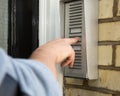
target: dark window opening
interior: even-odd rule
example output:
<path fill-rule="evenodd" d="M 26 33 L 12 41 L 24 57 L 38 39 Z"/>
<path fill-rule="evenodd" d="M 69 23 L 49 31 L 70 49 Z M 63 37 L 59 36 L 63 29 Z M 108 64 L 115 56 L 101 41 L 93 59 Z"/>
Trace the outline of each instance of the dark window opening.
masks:
<path fill-rule="evenodd" d="M 34 49 L 35 50 L 38 46 L 38 34 L 39 18 L 39 0 L 9 0 L 9 8 L 8 6 L 9 14 L 9 26 L 8 33 L 9 31 L 8 42 L 8 51 L 9 55 L 13 56 L 14 57 L 24 58 L 28 58 Z"/>

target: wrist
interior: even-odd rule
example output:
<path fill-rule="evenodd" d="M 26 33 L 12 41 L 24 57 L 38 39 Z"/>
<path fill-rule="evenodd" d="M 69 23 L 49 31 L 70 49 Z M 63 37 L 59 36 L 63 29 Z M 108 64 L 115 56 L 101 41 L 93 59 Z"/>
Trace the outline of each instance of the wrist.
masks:
<path fill-rule="evenodd" d="M 39 49 L 39 52 L 35 52 L 31 55 L 30 59 L 32 59 L 40 62 L 47 66 L 52 72 L 53 73 L 55 77 L 57 77 L 56 66 L 56 58 L 52 53 L 45 51 L 40 50 L 42 51 L 40 51 Z M 38 55 L 38 53 L 39 53 L 39 54 Z"/>

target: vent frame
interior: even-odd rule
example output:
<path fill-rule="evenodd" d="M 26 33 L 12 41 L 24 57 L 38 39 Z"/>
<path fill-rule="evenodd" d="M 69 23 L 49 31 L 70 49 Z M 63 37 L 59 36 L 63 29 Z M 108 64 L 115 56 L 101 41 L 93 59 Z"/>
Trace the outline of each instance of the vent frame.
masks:
<path fill-rule="evenodd" d="M 81 39 L 81 41 L 79 43 L 72 45 L 75 51 L 82 51 L 79 53 L 74 52 L 76 53 L 75 58 L 75 60 L 73 68 L 70 68 L 66 67 L 64 73 L 65 71 L 65 76 L 68 77 L 84 78 L 86 78 L 86 73 L 87 69 L 86 64 L 87 64 L 86 60 L 87 62 L 86 57 L 86 53 L 85 49 L 86 51 L 85 36 L 85 31 L 84 16 L 84 5 L 83 7 L 84 3 L 83 0 L 78 0 L 80 1 L 75 1 L 71 3 L 70 1 L 70 3 L 66 3 L 65 6 L 65 10 L 66 8 L 65 12 L 66 14 L 64 15 L 66 15 L 65 20 L 65 37 L 71 38 L 74 37 L 80 37 Z M 81 18 L 75 17 L 77 18 L 71 19 L 71 15 L 74 16 L 74 14 L 79 14 L 78 16 L 82 17 Z M 75 29 L 76 29 L 80 31 L 81 32 L 73 32 L 73 34 L 71 30 Z M 73 24 L 72 20 L 73 21 L 75 22 L 73 23 L 78 23 L 78 21 L 81 23 L 76 25 L 78 26 L 71 25 Z M 78 59 L 76 61 L 76 58 L 80 58 Z M 77 6 L 77 7 L 75 6 L 76 4 Z M 76 10 L 73 10 L 75 8 Z M 79 10 L 80 8 L 80 11 L 77 11 Z M 66 19 L 68 17 L 70 18 Z M 80 48 L 79 50 L 77 49 Z M 73 11 L 71 11 L 72 9 Z M 82 5 L 79 5 L 80 4 Z M 68 23 L 70 24 L 67 24 Z M 66 26 L 67 25 L 69 26 Z"/>
<path fill-rule="evenodd" d="M 80 69 L 74 69 L 74 67 L 71 71 L 67 66 L 64 71 L 64 75 L 65 77 L 78 78 L 84 78 L 82 79 L 86 78 L 92 80 L 97 79 L 98 77 L 98 62 L 97 58 L 98 54 L 97 56 L 98 50 L 97 52 L 98 46 L 98 0 L 83 0 L 84 2 L 83 1 L 84 7 L 83 5 L 84 15 L 82 19 L 84 24 L 84 31 L 82 28 L 82 32 L 86 32 L 84 33 L 85 34 L 81 33 L 83 38 L 82 37 L 82 42 L 78 42 L 80 43 L 75 45 L 79 46 L 79 44 L 83 44 L 81 45 L 84 46 L 82 50 L 83 51 L 87 54 L 82 54 L 82 57 L 85 57 L 81 59 L 83 60 L 81 61 L 85 62 L 84 65 L 85 66 L 81 69 L 86 71 L 77 71 Z M 65 17 L 66 11 L 65 13 L 66 9 L 66 6 L 64 6 L 68 3 L 73 2 L 80 1 L 82 0 L 61 0 L 60 5 L 61 10 L 60 8 L 61 15 L 60 13 L 61 17 L 60 15 L 61 21 L 61 34 L 63 38 L 66 37 L 70 38 L 68 37 L 70 36 L 67 36 L 65 31 L 68 31 L 69 33 L 69 29 L 65 28 L 70 26 L 66 25 L 66 21 Z M 74 29 L 74 26 L 71 30 L 75 32 L 73 32 L 71 32 L 71 35 L 70 37 L 73 37 L 79 33 Z M 81 19 L 79 20 L 73 20 L 69 21 L 72 22 L 74 25 L 74 22 L 78 22 L 78 24 Z M 77 34 L 72 34 L 72 33 L 76 32 L 75 33 Z M 79 58 L 80 57 L 76 58 L 78 60 Z M 80 14 L 76 14 L 76 16 L 78 15 Z M 78 27 L 76 28 L 80 28 L 82 27 Z M 69 70 L 69 71 L 65 71 L 65 70 Z M 70 16 L 73 17 L 75 16 Z M 76 29 L 79 30 L 81 29 Z"/>

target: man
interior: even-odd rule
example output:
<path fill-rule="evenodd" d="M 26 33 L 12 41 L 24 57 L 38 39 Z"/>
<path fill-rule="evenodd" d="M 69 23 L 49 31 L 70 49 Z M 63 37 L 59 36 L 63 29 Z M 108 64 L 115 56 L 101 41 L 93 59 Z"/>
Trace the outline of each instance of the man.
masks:
<path fill-rule="evenodd" d="M 1 50 L 0 51 L 0 85 L 3 81 L 3 77 L 4 78 L 6 74 L 8 74 L 18 82 L 23 95 L 21 96 L 62 96 L 59 86 L 59 85 L 56 79 L 57 77 L 56 64 L 58 64 L 62 62 L 61 66 L 64 67 L 67 65 L 70 67 L 72 67 L 74 62 L 75 54 L 75 53 L 72 47 L 71 48 L 71 44 L 77 43 L 79 39 L 80 38 L 67 38 L 65 39 L 56 39 L 58 40 L 51 41 L 40 47 L 35 50 L 30 57 L 31 58 L 27 60 L 23 59 L 14 59 L 8 56 Z"/>

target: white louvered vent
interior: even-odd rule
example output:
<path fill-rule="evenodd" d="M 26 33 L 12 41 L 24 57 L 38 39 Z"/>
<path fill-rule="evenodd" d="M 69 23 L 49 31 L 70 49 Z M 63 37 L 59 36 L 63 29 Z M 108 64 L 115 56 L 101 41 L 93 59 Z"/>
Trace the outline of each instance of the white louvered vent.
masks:
<path fill-rule="evenodd" d="M 68 38 L 76 37 L 80 37 L 82 39 L 76 44 L 72 45 L 72 46 L 75 51 L 75 60 L 73 68 L 66 67 L 64 72 L 64 76 L 68 77 L 77 78 L 78 78 L 97 79 L 98 77 L 97 54 L 98 33 L 98 0 L 61 0 L 61 10 L 64 10 L 62 11 L 61 12 L 61 26 L 62 32 L 63 32 L 65 37 Z"/>
<path fill-rule="evenodd" d="M 69 2 L 71 3 L 66 3 L 66 10 L 65 14 L 66 12 L 65 20 L 65 22 L 66 20 L 65 25 L 66 23 L 65 28 L 66 26 L 65 30 L 65 34 L 66 36 L 64 37 L 68 37 L 70 38 L 75 37 L 79 37 L 81 38 L 81 42 L 80 40 L 77 44 L 72 45 L 72 46 L 75 51 L 75 60 L 73 68 L 68 68 L 68 66 L 65 70 L 65 76 L 74 77 L 74 76 L 77 77 L 81 77 L 79 76 L 85 77 L 85 74 L 84 74 L 86 70 L 86 69 L 84 65 L 84 64 L 86 60 L 83 59 L 87 59 L 82 57 L 84 56 L 85 58 L 85 51 L 84 53 L 85 47 L 86 46 L 82 47 L 82 44 L 84 40 L 85 40 L 83 36 L 85 36 L 83 32 L 84 28 L 84 26 L 83 22 L 84 18 L 82 17 L 84 17 L 83 4 L 83 0 L 78 0 L 80 1 Z M 76 73 L 78 74 L 75 74 Z"/>
<path fill-rule="evenodd" d="M 70 39 L 72 37 L 78 37 L 82 38 L 82 22 L 83 12 L 82 8 L 83 10 L 83 5 L 82 1 L 76 1 L 78 2 L 73 2 L 69 4 L 69 14 L 68 12 L 69 16 L 69 31 L 70 31 L 69 35 Z M 74 64 L 73 69 L 83 69 L 81 68 L 82 66 L 81 67 L 82 61 L 82 52 L 81 45 L 82 47 L 81 42 L 80 42 L 77 44 L 73 45 L 73 47 L 75 51 L 76 55 L 75 56 L 75 60 Z"/>

